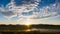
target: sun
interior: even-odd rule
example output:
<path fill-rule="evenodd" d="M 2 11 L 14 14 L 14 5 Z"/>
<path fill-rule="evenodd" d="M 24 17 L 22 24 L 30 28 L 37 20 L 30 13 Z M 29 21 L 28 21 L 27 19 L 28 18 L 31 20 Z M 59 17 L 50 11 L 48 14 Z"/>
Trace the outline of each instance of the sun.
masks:
<path fill-rule="evenodd" d="M 30 28 L 31 24 L 27 24 L 25 25 L 27 29 L 31 29 Z M 28 31 L 30 30 L 26 30 Z"/>
<path fill-rule="evenodd" d="M 31 22 L 30 19 L 27 19 L 25 25 L 29 26 L 30 24 L 31 26 Z"/>
<path fill-rule="evenodd" d="M 32 24 L 28 22 L 24 24 L 28 26 Z"/>
<path fill-rule="evenodd" d="M 28 29 L 29 29 L 32 23 L 30 20 L 31 19 L 27 19 L 25 23 L 25 25 L 27 28 Z"/>

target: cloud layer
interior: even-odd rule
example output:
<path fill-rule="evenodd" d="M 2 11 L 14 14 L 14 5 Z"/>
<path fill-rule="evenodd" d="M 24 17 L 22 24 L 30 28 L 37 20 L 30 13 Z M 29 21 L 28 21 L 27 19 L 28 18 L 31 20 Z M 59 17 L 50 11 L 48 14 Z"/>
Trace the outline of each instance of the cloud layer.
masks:
<path fill-rule="evenodd" d="M 38 12 L 35 12 L 36 16 L 37 17 L 32 17 L 32 19 L 46 18 L 56 16 L 60 15 L 60 4 L 58 3 L 59 4 L 54 3 L 56 4 L 52 4 L 49 6 L 45 6 L 42 8 L 40 8 Z M 36 8 L 35 10 L 37 10 Z"/>
<path fill-rule="evenodd" d="M 11 2 L 6 5 L 6 7 L 1 6 L 0 9 L 0 13 L 6 17 L 11 18 L 16 17 L 16 16 L 20 18 L 19 20 L 21 20 L 22 18 L 22 20 L 27 18 L 28 19 L 38 19 L 51 17 L 60 15 L 60 3 L 57 3 L 51 4 L 48 6 L 43 6 L 41 9 L 39 5 L 38 7 L 39 3 L 39 2 L 41 2 L 41 0 L 11 0 Z"/>
<path fill-rule="evenodd" d="M 29 1 L 27 0 L 10 0 L 12 1 L 5 6 L 7 7 L 5 7 L 2 5 L 1 4 L 0 11 L 2 14 L 3 15 L 9 18 L 12 18 L 13 15 L 13 17 L 18 16 L 16 17 L 20 16 L 21 18 L 21 15 L 32 10 L 34 9 L 32 8 L 34 8 L 39 4 L 37 3 L 41 0 L 32 0 L 34 1 L 30 0 Z M 18 5 L 19 5 L 19 6 L 18 7 Z M 23 13 L 22 14 L 22 12 L 23 12 Z M 30 11 L 30 13 L 31 13 L 31 12 Z"/>

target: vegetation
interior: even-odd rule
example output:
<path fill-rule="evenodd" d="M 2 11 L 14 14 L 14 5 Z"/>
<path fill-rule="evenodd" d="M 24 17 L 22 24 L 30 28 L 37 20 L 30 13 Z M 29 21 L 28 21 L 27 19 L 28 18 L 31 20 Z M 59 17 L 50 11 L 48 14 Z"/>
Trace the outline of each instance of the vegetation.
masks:
<path fill-rule="evenodd" d="M 47 32 L 35 31 L 23 31 L 21 30 L 33 29 L 33 28 L 38 29 L 56 29 L 60 30 L 60 25 L 51 25 L 43 24 L 45 25 L 41 24 L 37 24 L 39 25 L 32 24 L 31 26 L 30 24 L 28 29 L 28 25 L 0 25 L 0 32 L 3 34 L 15 34 L 13 33 L 18 34 L 59 34 L 60 32 Z"/>
<path fill-rule="evenodd" d="M 8 30 L 23 30 L 27 29 L 27 26 L 25 25 L 0 25 L 0 30 L 5 30 L 3 29 Z M 32 24 L 34 25 L 30 25 L 29 28 L 30 29 L 34 28 L 39 29 L 39 28 L 46 29 L 60 29 L 60 25 L 50 25 L 44 24 L 46 25 L 40 24 L 36 25 Z"/>

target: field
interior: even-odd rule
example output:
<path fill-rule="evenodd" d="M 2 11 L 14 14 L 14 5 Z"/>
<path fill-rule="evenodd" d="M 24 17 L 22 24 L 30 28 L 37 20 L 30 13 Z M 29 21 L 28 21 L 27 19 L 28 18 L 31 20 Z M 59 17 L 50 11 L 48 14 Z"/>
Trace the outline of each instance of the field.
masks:
<path fill-rule="evenodd" d="M 45 24 L 45 25 L 42 24 L 34 25 L 35 24 L 27 26 L 25 25 L 0 25 L 0 34 L 60 34 L 60 25 L 49 25 Z"/>

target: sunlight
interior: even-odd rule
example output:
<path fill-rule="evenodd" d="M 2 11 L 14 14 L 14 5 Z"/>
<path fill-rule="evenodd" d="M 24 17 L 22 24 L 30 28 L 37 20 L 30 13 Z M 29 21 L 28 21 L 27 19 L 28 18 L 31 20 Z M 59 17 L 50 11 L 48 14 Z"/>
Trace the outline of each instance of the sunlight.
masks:
<path fill-rule="evenodd" d="M 31 24 L 32 24 L 31 19 L 27 19 L 25 23 L 25 24 L 27 28 L 28 29 L 29 29 Z"/>
<path fill-rule="evenodd" d="M 30 24 L 31 26 L 31 22 L 30 19 L 27 19 L 25 25 L 29 26 Z"/>
<path fill-rule="evenodd" d="M 28 29 L 27 28 L 26 32 L 30 32 L 32 30 Z"/>
<path fill-rule="evenodd" d="M 24 24 L 28 26 L 32 24 L 28 22 Z"/>

